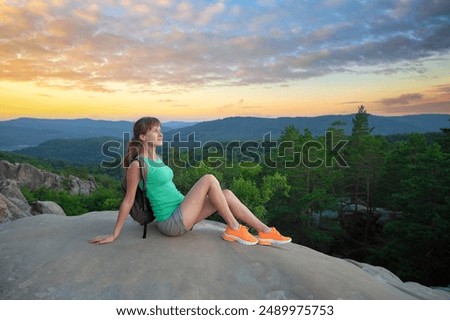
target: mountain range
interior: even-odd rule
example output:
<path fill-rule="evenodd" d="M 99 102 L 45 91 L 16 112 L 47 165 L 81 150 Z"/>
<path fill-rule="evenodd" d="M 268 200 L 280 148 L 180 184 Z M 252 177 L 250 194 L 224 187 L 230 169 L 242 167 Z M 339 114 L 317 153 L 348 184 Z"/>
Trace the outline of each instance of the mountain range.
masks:
<path fill-rule="evenodd" d="M 82 139 L 104 137 L 122 138 L 123 134 L 130 135 L 132 132 L 133 122 L 127 121 L 113 121 L 85 119 L 48 119 L 26 118 L 19 118 L 14 120 L 0 121 L 0 150 L 7 151 L 22 149 L 35 146 L 47 141 L 57 139 Z M 172 121 L 163 124 L 164 128 L 169 131 L 196 124 L 195 122 Z"/>
<path fill-rule="evenodd" d="M 203 142 L 210 140 L 220 141 L 245 140 L 263 140 L 266 134 L 270 133 L 272 139 L 278 139 L 287 126 L 294 125 L 302 134 L 306 128 L 311 131 L 313 136 L 317 136 L 324 135 L 326 130 L 339 121 L 347 135 L 351 134 L 352 122 L 354 114 L 346 115 L 331 115 L 312 117 L 292 117 L 270 118 L 244 117 L 232 117 L 218 120 L 208 121 L 198 123 L 193 126 L 189 126 L 166 132 L 165 139 L 171 139 L 173 135 L 179 133 L 180 139 L 185 140 L 189 134 L 195 133 L 195 140 Z M 369 117 L 369 127 L 373 129 L 372 134 L 377 135 L 389 135 L 414 133 L 439 132 L 441 128 L 449 127 L 450 114 L 422 114 L 420 115 L 411 115 L 391 117 L 371 115 Z"/>
<path fill-rule="evenodd" d="M 351 134 L 352 121 L 354 114 L 346 115 L 332 115 L 313 117 L 293 117 L 271 118 L 243 117 L 233 117 L 196 123 L 176 121 L 163 123 L 164 138 L 166 141 L 177 139 L 183 140 L 195 138 L 196 141 L 204 142 L 213 140 L 222 142 L 236 140 L 263 140 L 267 133 L 271 133 L 271 139 L 278 139 L 287 126 L 293 125 L 302 133 L 307 127 L 314 136 L 323 135 L 335 122 L 339 121 L 346 134 Z M 46 146 L 47 150 L 49 146 L 48 140 L 75 139 L 71 143 L 83 146 L 83 139 L 90 139 L 98 144 L 110 137 L 120 141 L 124 136 L 127 140 L 131 134 L 133 123 L 128 121 L 114 121 L 83 119 L 49 119 L 19 118 L 14 120 L 0 121 L 0 150 L 9 151 L 29 148 L 47 142 Z M 450 114 L 422 114 L 390 117 L 369 115 L 369 126 L 374 128 L 372 133 L 376 135 L 384 135 L 433 132 L 439 132 L 441 128 L 449 127 Z"/>

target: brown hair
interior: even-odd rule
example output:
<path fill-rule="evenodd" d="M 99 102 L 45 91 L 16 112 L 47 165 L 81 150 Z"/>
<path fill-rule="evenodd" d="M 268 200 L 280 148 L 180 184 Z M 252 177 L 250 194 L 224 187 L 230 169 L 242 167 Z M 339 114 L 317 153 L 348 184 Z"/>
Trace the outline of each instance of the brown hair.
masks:
<path fill-rule="evenodd" d="M 160 121 L 156 118 L 152 117 L 143 117 L 135 122 L 133 129 L 133 137 L 129 142 L 127 148 L 127 152 L 123 160 L 123 166 L 125 170 L 128 168 L 132 160 L 138 156 L 141 151 L 143 147 L 142 143 L 139 139 L 139 136 L 146 133 L 154 127 L 160 125 Z"/>

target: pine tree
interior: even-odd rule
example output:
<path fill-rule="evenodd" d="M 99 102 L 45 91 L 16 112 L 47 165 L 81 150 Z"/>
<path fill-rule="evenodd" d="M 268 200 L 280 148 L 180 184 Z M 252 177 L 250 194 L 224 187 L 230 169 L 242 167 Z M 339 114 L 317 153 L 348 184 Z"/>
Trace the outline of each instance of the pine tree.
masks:
<path fill-rule="evenodd" d="M 346 171 L 347 189 L 353 204 L 355 204 L 355 217 L 358 204 L 362 204 L 367 208 L 367 212 L 358 216 L 363 220 L 364 228 L 353 234 L 352 236 L 365 243 L 369 240 L 369 232 L 376 220 L 372 213 L 373 205 L 373 192 L 377 187 L 384 164 L 383 149 L 383 139 L 370 135 L 374 128 L 369 128 L 369 115 L 363 105 L 358 108 L 358 112 L 352 121 L 353 125 L 352 132 L 346 153 L 349 163 L 350 168 Z M 355 229 L 351 225 L 349 229 Z"/>
<path fill-rule="evenodd" d="M 363 137 L 368 135 L 372 132 L 373 128 L 369 129 L 369 115 L 363 105 L 362 105 L 358 108 L 358 112 L 355 115 L 354 119 L 352 121 L 353 125 L 352 130 L 352 138 L 358 138 Z"/>

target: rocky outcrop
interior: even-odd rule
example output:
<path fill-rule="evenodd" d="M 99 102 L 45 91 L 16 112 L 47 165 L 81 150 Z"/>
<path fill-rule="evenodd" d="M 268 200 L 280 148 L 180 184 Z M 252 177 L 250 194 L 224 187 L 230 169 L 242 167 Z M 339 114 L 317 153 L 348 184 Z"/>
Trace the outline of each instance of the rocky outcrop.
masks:
<path fill-rule="evenodd" d="M 74 176 L 67 177 L 68 183 L 65 182 L 66 178 L 53 173 L 38 169 L 31 165 L 24 163 L 19 163 L 13 164 L 4 160 L 0 160 L 0 224 L 21 218 L 39 214 L 48 214 L 65 215 L 63 209 L 56 203 L 49 201 L 37 201 L 30 206 L 20 190 L 25 186 L 31 190 L 35 190 L 42 187 L 58 190 L 63 190 L 65 185 L 69 185 L 69 193 L 74 194 L 88 195 L 96 190 L 96 184 L 94 178 L 90 177 L 87 181 Z"/>
<path fill-rule="evenodd" d="M 152 222 L 146 239 L 141 238 L 142 227 L 130 219 L 126 221 L 120 237 L 113 243 L 101 246 L 88 243 L 88 239 L 94 236 L 111 232 L 116 220 L 117 212 L 93 212 L 82 216 L 66 217 L 46 214 L 22 219 L 0 226 L 0 299 L 213 299 L 322 299 L 450 299 L 450 293 L 422 286 L 416 283 L 404 283 L 385 269 L 329 256 L 296 244 L 281 246 L 246 246 L 223 241 L 221 235 L 225 226 L 219 222 L 205 221 L 195 226 L 187 235 L 174 238 L 163 236 Z"/>
<path fill-rule="evenodd" d="M 33 166 L 26 163 L 17 163 L 13 164 L 7 161 L 3 160 L 0 163 L 0 180 L 8 179 L 17 181 L 19 187 L 27 187 L 33 190 L 42 187 L 57 189 L 62 189 L 62 177 L 55 174 L 38 169 Z"/>
<path fill-rule="evenodd" d="M 65 178 L 56 174 L 39 169 L 27 163 L 17 163 L 13 164 L 4 160 L 0 160 L 0 180 L 4 180 L 8 179 L 16 181 L 20 188 L 25 187 L 34 190 L 43 187 L 58 190 L 64 190 L 64 182 Z M 96 188 L 95 180 L 91 177 L 87 181 L 70 175 L 67 179 L 69 179 L 70 193 L 75 194 L 89 194 L 95 190 Z"/>
<path fill-rule="evenodd" d="M 14 180 L 7 179 L 0 182 L 0 223 L 4 223 L 33 215 L 42 214 L 50 214 L 65 215 L 63 209 L 57 204 L 51 201 L 36 201 L 30 206 L 19 188 L 18 183 Z"/>

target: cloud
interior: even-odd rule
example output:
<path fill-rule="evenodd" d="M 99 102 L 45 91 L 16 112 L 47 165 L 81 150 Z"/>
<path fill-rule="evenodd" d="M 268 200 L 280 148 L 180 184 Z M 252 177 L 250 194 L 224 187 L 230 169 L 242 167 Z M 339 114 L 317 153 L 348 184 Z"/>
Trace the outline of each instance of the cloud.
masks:
<path fill-rule="evenodd" d="M 100 9 L 98 5 L 94 4 L 93 4 L 83 9 L 79 9 L 79 8 L 73 10 L 73 14 L 80 19 L 88 23 L 96 23 L 99 21 L 99 17 Z"/>
<path fill-rule="evenodd" d="M 400 105 L 383 108 L 382 112 L 386 114 L 414 114 L 433 113 L 437 113 L 448 114 L 450 109 L 450 102 L 428 102 L 426 103 L 417 104 L 409 105 Z"/>
<path fill-rule="evenodd" d="M 400 105 L 407 105 L 413 102 L 415 102 L 419 101 L 423 99 L 423 94 L 417 93 L 413 93 L 409 94 L 404 94 L 394 98 L 389 98 L 383 99 L 377 102 L 380 103 L 385 106 Z"/>
<path fill-rule="evenodd" d="M 433 86 L 432 91 L 432 92 L 436 92 L 442 94 L 449 95 L 449 99 L 450 97 L 450 84 L 441 84 L 443 85 L 439 85 Z"/>
<path fill-rule="evenodd" d="M 450 109 L 450 83 L 445 83 L 440 85 L 436 85 L 429 88 L 422 93 L 415 93 L 403 94 L 399 96 L 382 99 L 378 101 L 374 101 L 374 105 L 370 108 L 382 113 L 397 113 L 401 114 L 408 113 L 449 113 Z"/>
<path fill-rule="evenodd" d="M 201 25 L 206 25 L 212 20 L 214 16 L 220 14 L 225 8 L 225 4 L 220 1 L 203 9 L 198 16 L 196 22 Z"/>
<path fill-rule="evenodd" d="M 363 104 L 359 101 L 353 100 L 355 101 L 348 101 L 340 103 L 338 104 L 343 105 L 359 105 Z"/>
<path fill-rule="evenodd" d="M 187 108 L 191 106 L 187 104 L 175 104 L 170 106 L 172 108 Z"/>
<path fill-rule="evenodd" d="M 181 2 L 177 7 L 175 14 L 175 16 L 174 16 L 176 20 L 187 21 L 188 21 L 193 18 L 194 14 L 194 8 L 192 4 L 187 2 Z"/>
<path fill-rule="evenodd" d="M 5 2 L 0 8 L 0 80 L 31 81 L 45 85 L 56 85 L 66 88 L 72 87 L 95 91 L 115 91 L 118 87 L 115 83 L 125 84 L 139 91 L 163 91 L 165 87 L 185 88 L 208 85 L 245 85 L 259 83 L 284 83 L 290 80 L 306 79 L 340 72 L 353 73 L 368 72 L 390 74 L 408 71 L 415 74 L 427 72 L 422 60 L 430 58 L 448 60 L 450 53 L 450 38 L 447 33 L 450 23 L 450 2 L 444 0 L 428 1 L 424 0 L 366 1 L 325 0 L 316 5 L 307 2 L 291 1 L 280 3 L 270 0 L 256 0 L 251 3 L 222 1 L 188 1 L 178 2 L 167 0 L 145 2 L 134 0 L 122 0 L 87 4 L 81 1 L 51 1 Z"/>

